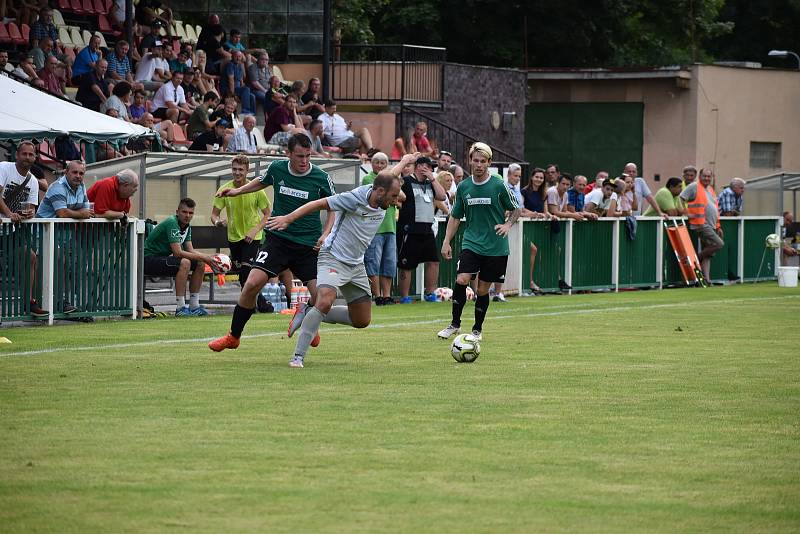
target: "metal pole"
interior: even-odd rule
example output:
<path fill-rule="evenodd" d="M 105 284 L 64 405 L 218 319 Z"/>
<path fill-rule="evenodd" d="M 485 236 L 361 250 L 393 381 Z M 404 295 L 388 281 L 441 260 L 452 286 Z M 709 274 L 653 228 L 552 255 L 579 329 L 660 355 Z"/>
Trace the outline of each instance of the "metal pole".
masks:
<path fill-rule="evenodd" d="M 125 33 L 126 39 L 130 45 L 132 51 L 134 44 L 134 32 L 133 28 L 134 18 L 134 4 L 133 0 L 125 0 Z"/>
<path fill-rule="evenodd" d="M 327 101 L 330 96 L 330 89 L 329 85 L 330 77 L 331 49 L 331 33 L 332 29 L 331 18 L 331 0 L 323 0 L 323 49 L 322 72 L 322 81 L 323 101 Z"/>

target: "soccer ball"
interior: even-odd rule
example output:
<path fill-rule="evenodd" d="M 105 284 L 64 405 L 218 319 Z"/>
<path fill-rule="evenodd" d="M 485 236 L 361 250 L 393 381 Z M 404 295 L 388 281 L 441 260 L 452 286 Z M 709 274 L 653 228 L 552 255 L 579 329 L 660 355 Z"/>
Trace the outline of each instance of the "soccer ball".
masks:
<path fill-rule="evenodd" d="M 222 272 L 228 272 L 232 267 L 232 263 L 230 258 L 228 255 L 220 253 L 221 254 L 216 254 L 213 258 L 221 268 Z"/>
<path fill-rule="evenodd" d="M 472 363 L 477 359 L 480 353 L 480 343 L 474 335 L 470 334 L 460 334 L 453 340 L 451 347 L 451 354 L 456 361 L 460 363 Z"/>
<path fill-rule="evenodd" d="M 451 300 L 453 292 L 452 289 L 445 287 L 440 287 L 435 290 L 434 293 L 439 301 L 445 302 Z"/>
<path fill-rule="evenodd" d="M 781 246 L 781 240 L 778 235 L 773 233 L 766 236 L 765 243 L 767 248 L 775 249 Z"/>

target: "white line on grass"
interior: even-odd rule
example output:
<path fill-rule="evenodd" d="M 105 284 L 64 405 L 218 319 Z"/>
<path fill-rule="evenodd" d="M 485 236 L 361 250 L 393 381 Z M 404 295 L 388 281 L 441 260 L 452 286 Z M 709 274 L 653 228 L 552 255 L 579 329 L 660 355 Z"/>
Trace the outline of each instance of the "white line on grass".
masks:
<path fill-rule="evenodd" d="M 557 309 L 553 311 L 506 315 L 488 315 L 486 320 L 500 320 L 505 319 L 588 314 L 598 312 L 620 312 L 637 310 L 669 308 L 685 306 L 711 305 L 747 302 L 798 299 L 800 295 L 788 295 L 777 297 L 756 297 L 732 299 L 722 299 L 694 302 L 681 302 L 634 306 L 625 306 L 573 309 Z M 142 342 L 72 347 L 59 347 L 48 349 L 32 350 L 0 354 L 0 357 L 29 356 L 74 351 L 109 350 L 171 344 L 198 343 L 212 341 L 214 337 L 206 338 L 154 340 Z M 438 318 L 431 320 L 382 324 L 370 324 L 369 329 L 395 327 L 403 327 L 441 323 L 447 319 Z M 252 339 L 285 335 L 283 331 L 241 336 L 245 339 Z M 349 332 L 351 328 L 342 327 L 324 331 L 327 334 Z"/>

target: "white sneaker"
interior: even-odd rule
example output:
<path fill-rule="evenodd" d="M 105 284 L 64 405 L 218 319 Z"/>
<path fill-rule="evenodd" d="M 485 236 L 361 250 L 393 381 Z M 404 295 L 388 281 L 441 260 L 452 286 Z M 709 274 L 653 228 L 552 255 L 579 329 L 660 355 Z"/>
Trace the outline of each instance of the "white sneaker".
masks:
<path fill-rule="evenodd" d="M 482 341 L 482 332 L 478 330 L 473 330 L 471 334 L 479 341 Z"/>
<path fill-rule="evenodd" d="M 455 326 L 451 324 L 437 333 L 438 337 L 443 339 L 447 339 L 459 332 L 460 328 Z"/>
<path fill-rule="evenodd" d="M 494 302 L 507 302 L 505 297 L 503 293 L 499 293 L 495 295 L 493 299 Z"/>
<path fill-rule="evenodd" d="M 303 368 L 304 366 L 304 362 L 303 364 L 304 357 L 295 355 L 290 361 L 289 363 L 289 367 L 294 368 Z"/>

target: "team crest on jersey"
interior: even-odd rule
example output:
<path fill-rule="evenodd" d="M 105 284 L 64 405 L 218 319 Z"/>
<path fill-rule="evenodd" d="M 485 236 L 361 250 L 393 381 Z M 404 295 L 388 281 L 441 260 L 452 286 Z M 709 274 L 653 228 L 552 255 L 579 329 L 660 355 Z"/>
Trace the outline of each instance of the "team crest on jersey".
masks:
<path fill-rule="evenodd" d="M 333 268 L 329 268 L 329 273 L 332 274 L 338 274 L 338 272 L 337 270 Z"/>
<path fill-rule="evenodd" d="M 492 203 L 492 199 L 487 197 L 481 197 L 477 198 L 467 198 L 467 204 L 470 205 L 491 205 Z"/>
<path fill-rule="evenodd" d="M 289 196 L 297 198 L 306 199 L 306 201 L 309 197 L 309 192 L 288 187 L 281 185 L 279 189 L 280 194 Z"/>
<path fill-rule="evenodd" d="M 181 233 L 179 229 L 174 229 L 172 230 L 171 231 L 171 237 L 173 238 L 180 237 Z"/>

